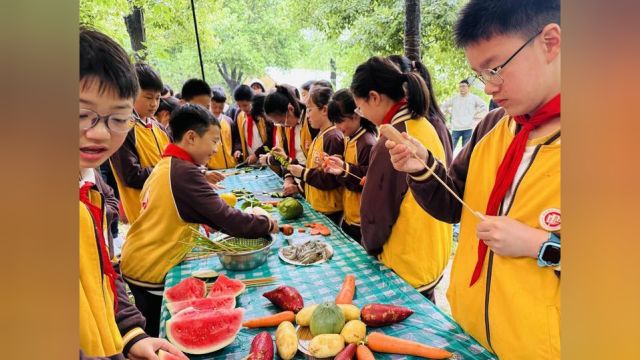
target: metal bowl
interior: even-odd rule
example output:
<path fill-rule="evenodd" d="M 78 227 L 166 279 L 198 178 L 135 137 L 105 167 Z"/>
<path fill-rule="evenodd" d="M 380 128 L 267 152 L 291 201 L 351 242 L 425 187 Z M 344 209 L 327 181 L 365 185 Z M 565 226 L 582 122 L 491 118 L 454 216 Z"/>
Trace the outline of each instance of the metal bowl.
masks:
<path fill-rule="evenodd" d="M 243 252 L 229 253 L 219 253 L 218 256 L 224 269 L 236 271 L 245 271 L 253 269 L 265 263 L 267 260 L 271 248 L 273 244 L 273 240 L 271 236 L 256 239 L 232 238 L 226 241 L 233 241 L 235 240 L 244 244 L 264 244 L 264 247 L 257 250 Z"/>

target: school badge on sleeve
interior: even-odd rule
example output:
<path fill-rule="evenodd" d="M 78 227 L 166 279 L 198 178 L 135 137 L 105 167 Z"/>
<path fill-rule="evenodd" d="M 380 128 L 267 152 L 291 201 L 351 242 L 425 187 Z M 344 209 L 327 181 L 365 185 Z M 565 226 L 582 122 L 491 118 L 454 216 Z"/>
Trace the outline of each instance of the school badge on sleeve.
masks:
<path fill-rule="evenodd" d="M 551 208 L 545 210 L 540 214 L 539 219 L 540 226 L 546 231 L 555 232 L 561 230 L 561 213 L 560 209 Z"/>

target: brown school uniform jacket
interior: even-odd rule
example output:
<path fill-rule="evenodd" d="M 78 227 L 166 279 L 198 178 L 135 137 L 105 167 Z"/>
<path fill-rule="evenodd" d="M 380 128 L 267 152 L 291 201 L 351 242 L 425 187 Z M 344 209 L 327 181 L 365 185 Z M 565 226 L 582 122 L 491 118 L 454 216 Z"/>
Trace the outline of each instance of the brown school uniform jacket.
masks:
<path fill-rule="evenodd" d="M 270 232 L 272 224 L 266 216 L 254 216 L 228 206 L 211 187 L 200 168 L 192 162 L 172 155 L 165 157 L 157 164 L 143 188 L 141 197 L 142 207 L 139 218 L 132 224 L 122 250 L 121 270 L 127 280 L 140 286 L 151 288 L 162 288 L 166 273 L 183 259 L 185 252 L 185 241 L 189 241 L 193 230 L 197 230 L 200 224 L 205 224 L 224 233 L 234 236 L 252 238 L 267 236 Z M 166 149 L 179 148 L 171 143 Z"/>

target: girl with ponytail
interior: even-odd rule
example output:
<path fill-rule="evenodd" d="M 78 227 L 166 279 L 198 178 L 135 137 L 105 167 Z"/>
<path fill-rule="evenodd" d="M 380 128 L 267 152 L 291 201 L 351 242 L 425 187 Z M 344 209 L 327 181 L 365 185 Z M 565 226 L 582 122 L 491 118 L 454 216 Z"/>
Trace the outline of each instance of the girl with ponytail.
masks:
<path fill-rule="evenodd" d="M 379 260 L 434 302 L 433 290 L 442 276 L 450 255 L 452 238 L 452 226 L 434 218 L 422 210 L 408 189 L 406 174 L 396 171 L 391 164 L 389 153 L 385 147 L 386 138 L 382 135 L 372 150 L 364 187 L 362 193 L 360 212 L 361 220 L 362 244 L 369 253 L 378 256 Z M 403 73 L 391 60 L 380 57 L 373 57 L 358 66 L 353 76 L 351 88 L 356 106 L 355 113 L 367 118 L 377 125 L 389 124 L 401 132 L 406 132 L 430 149 L 436 149 L 433 154 L 443 163 L 446 158 L 446 152 L 435 128 L 427 119 L 430 103 L 430 95 L 424 80 L 420 75 L 414 72 Z"/>
<path fill-rule="evenodd" d="M 305 197 L 313 209 L 324 214 L 340 227 L 343 208 L 342 184 L 337 180 L 337 176 L 322 170 L 325 156 L 337 155 L 342 156 L 344 152 L 344 137 L 328 117 L 328 106 L 333 92 L 329 87 L 312 86 L 307 103 L 307 109 L 310 125 L 315 129 L 319 130 L 318 136 L 313 140 L 308 152 L 306 167 L 295 163 L 287 168 L 292 175 L 304 183 Z"/>
<path fill-rule="evenodd" d="M 341 227 L 347 234 L 357 241 L 361 242 L 360 215 L 360 203 L 363 186 L 357 177 L 364 178 L 367 172 L 371 150 L 377 141 L 377 127 L 369 120 L 360 116 L 354 112 L 356 107 L 351 91 L 343 88 L 335 93 L 328 105 L 328 117 L 345 136 L 345 149 L 343 157 L 331 155 L 323 166 L 323 171 L 336 175 L 338 181 L 344 186 L 343 195 L 344 218 Z"/>

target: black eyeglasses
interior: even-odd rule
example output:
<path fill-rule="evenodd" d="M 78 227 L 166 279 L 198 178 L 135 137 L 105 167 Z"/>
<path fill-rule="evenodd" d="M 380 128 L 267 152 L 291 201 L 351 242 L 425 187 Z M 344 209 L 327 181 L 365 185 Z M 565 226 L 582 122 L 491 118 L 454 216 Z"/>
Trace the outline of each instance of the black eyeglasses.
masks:
<path fill-rule="evenodd" d="M 477 78 L 484 84 L 489 82 L 495 85 L 500 85 L 505 81 L 499 74 L 500 71 L 520 52 L 535 38 L 542 33 L 542 29 L 535 34 L 535 35 L 530 38 L 508 58 L 505 62 L 498 66 L 492 69 L 488 69 L 482 70 L 479 74 L 474 76 Z"/>
<path fill-rule="evenodd" d="M 100 120 L 104 120 L 107 127 L 110 131 L 121 133 L 125 133 L 132 129 L 135 123 L 133 114 L 112 114 L 104 116 L 99 115 L 94 110 L 79 108 L 79 126 L 81 131 L 84 131 L 94 127 L 98 124 Z"/>

